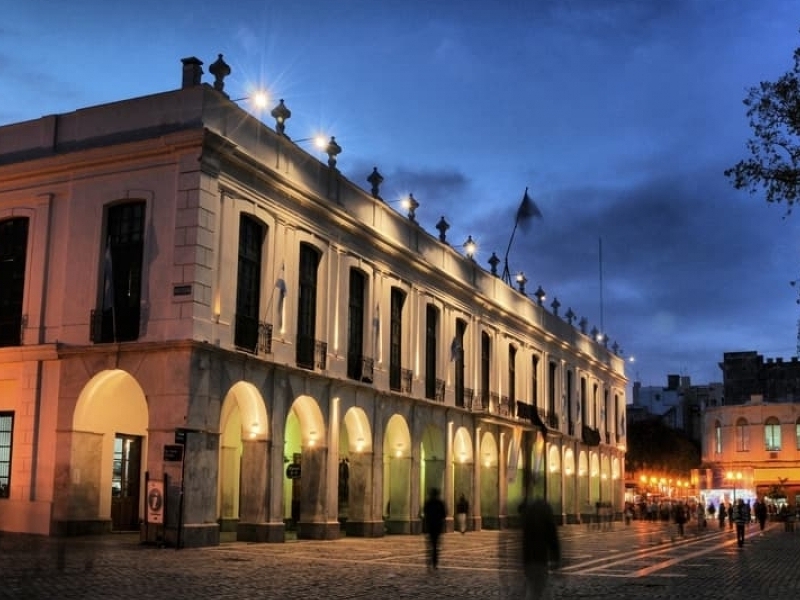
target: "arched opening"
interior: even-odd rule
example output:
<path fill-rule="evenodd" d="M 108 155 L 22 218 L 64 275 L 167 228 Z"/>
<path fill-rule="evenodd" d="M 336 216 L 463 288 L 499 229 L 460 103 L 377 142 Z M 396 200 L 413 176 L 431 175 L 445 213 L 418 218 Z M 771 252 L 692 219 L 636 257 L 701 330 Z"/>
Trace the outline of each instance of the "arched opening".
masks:
<path fill-rule="evenodd" d="M 64 501 L 55 500 L 54 521 L 80 521 L 75 529 L 89 533 L 106 529 L 105 522 L 115 531 L 138 530 L 143 513 L 144 467 L 147 463 L 147 434 L 149 414 L 146 398 L 140 386 L 132 376 L 121 370 L 106 370 L 95 375 L 86 385 L 79 396 L 73 416 L 68 473 L 69 479 Z"/>
<path fill-rule="evenodd" d="M 384 516 L 387 533 L 411 533 L 411 438 L 407 422 L 402 416 L 395 414 L 389 420 L 386 427 L 383 446 L 384 460 L 384 484 L 383 488 L 384 508 Z"/>

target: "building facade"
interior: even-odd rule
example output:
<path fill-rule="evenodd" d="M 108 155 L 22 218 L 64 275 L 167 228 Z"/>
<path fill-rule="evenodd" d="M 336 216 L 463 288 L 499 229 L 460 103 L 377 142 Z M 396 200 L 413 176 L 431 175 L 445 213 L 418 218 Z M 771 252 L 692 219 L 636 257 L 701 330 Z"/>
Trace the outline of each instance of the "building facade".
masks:
<path fill-rule="evenodd" d="M 793 505 L 800 503 L 800 416 L 797 411 L 800 400 L 800 362 L 795 356 L 788 361 L 780 359 L 765 359 L 755 351 L 725 353 L 721 365 L 723 373 L 724 398 L 704 407 L 704 432 L 702 448 L 703 467 L 698 478 L 699 487 L 714 500 L 732 501 L 734 495 L 751 500 L 773 495 Z"/>
<path fill-rule="evenodd" d="M 336 167 L 339 148 L 332 137 L 325 165 L 298 146 L 284 132 L 290 114 L 282 100 L 274 111 L 274 130 L 249 114 L 224 94 L 226 68 L 221 58 L 211 66 L 215 84 L 202 83 L 202 62 L 185 58 L 180 89 L 1 127 L 0 135 L 0 530 L 55 535 L 139 529 L 144 537 L 187 546 L 216 545 L 221 531 L 234 531 L 240 540 L 280 542 L 292 528 L 300 538 L 329 539 L 342 535 L 376 536 L 420 532 L 420 511 L 428 488 L 441 488 L 451 521 L 455 497 L 469 498 L 471 528 L 512 526 L 519 505 L 532 495 L 547 497 L 563 521 L 578 521 L 601 501 L 621 512 L 624 475 L 626 382 L 622 358 L 553 310 L 548 310 L 450 246 L 444 226 L 432 237 L 416 221 L 413 205 L 402 215 L 381 199 L 379 171 L 369 176 L 370 193 L 347 181 Z"/>

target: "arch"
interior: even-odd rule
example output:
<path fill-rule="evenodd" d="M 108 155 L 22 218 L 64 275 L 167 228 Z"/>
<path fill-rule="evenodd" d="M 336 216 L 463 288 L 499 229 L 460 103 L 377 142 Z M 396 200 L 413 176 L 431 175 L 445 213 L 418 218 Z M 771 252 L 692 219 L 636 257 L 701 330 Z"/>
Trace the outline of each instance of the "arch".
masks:
<path fill-rule="evenodd" d="M 493 432 L 487 431 L 483 435 L 480 441 L 480 501 L 482 524 L 489 529 L 496 529 L 501 526 L 500 519 L 499 481 L 500 475 L 499 449 L 497 440 Z"/>
<path fill-rule="evenodd" d="M 55 508 L 54 515 L 68 520 L 75 517 L 88 519 L 111 520 L 112 528 L 120 530 L 136 529 L 143 513 L 144 467 L 147 463 L 147 441 L 149 410 L 144 392 L 136 380 L 122 369 L 100 371 L 85 385 L 78 397 L 72 419 L 72 444 L 69 459 L 69 468 L 72 473 L 80 473 L 80 477 L 72 477 L 70 494 L 72 506 L 80 506 L 80 516 Z"/>
<path fill-rule="evenodd" d="M 561 468 L 561 462 L 559 450 L 556 445 L 551 445 L 548 451 L 548 471 L 551 473 L 556 473 L 560 472 Z"/>
<path fill-rule="evenodd" d="M 459 463 L 474 463 L 474 455 L 471 436 L 467 428 L 462 426 L 457 429 L 454 436 L 453 447 L 453 452 L 454 460 Z"/>
<path fill-rule="evenodd" d="M 230 388 L 223 401 L 220 413 L 220 433 L 219 442 L 217 511 L 223 531 L 229 529 L 228 523 L 235 523 L 240 516 L 242 472 L 251 473 L 250 480 L 256 474 L 251 471 L 266 473 L 266 465 L 260 464 L 249 465 L 258 457 L 243 458 L 243 443 L 263 442 L 267 440 L 269 429 L 265 402 L 257 388 L 249 382 L 237 382 Z"/>
<path fill-rule="evenodd" d="M 379 532 L 374 524 L 378 516 L 373 514 L 374 481 L 372 464 L 373 454 L 372 433 L 367 413 L 361 407 L 351 407 L 345 413 L 340 428 L 338 455 L 337 487 L 338 515 L 340 522 L 344 523 L 347 535 L 383 535 L 382 526 Z M 373 529 L 368 529 L 367 522 L 373 523 Z"/>
<path fill-rule="evenodd" d="M 411 436 L 406 419 L 398 414 L 394 414 L 389 419 L 386 426 L 383 443 L 384 478 L 383 485 L 383 494 L 386 528 L 389 533 L 408 533 L 411 529 L 411 473 L 412 455 Z"/>
<path fill-rule="evenodd" d="M 317 520 L 320 507 L 324 506 L 324 493 L 326 477 L 327 435 L 325 422 L 318 404 L 314 398 L 303 395 L 295 399 L 286 417 L 284 440 L 284 462 L 294 464 L 300 467 L 300 477 L 290 478 L 288 473 L 284 473 L 283 483 L 284 505 L 284 518 L 289 520 L 289 527 L 298 530 L 298 538 L 308 535 L 297 526 L 301 522 L 313 522 Z"/>
<path fill-rule="evenodd" d="M 368 416 L 362 408 L 356 407 L 351 407 L 344 415 L 343 422 L 346 433 L 346 448 L 348 452 L 362 452 L 369 453 L 373 452 L 372 434 Z"/>
<path fill-rule="evenodd" d="M 564 456 L 563 467 L 565 475 L 570 476 L 575 473 L 575 460 L 574 453 L 572 448 L 566 448 L 564 452 Z"/>

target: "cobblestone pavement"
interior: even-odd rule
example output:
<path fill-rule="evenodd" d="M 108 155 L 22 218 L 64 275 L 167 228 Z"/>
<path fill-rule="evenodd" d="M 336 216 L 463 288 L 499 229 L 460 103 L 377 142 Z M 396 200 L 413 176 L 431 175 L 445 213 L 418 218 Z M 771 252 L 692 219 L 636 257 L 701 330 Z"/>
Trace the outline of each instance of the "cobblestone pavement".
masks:
<path fill-rule="evenodd" d="M 217 547 L 175 550 L 139 544 L 137 537 L 124 534 L 90 538 L 55 539 L 6 534 L 0 537 L 0 599 L 62 598 L 103 599 L 193 598 L 248 599 L 326 599 L 521 598 L 517 568 L 518 540 L 514 531 L 486 531 L 444 535 L 440 568 L 431 572 L 426 566 L 423 536 L 389 536 L 377 539 L 345 538 L 334 541 L 288 541 L 283 544 L 255 544 L 228 541 Z M 687 527 L 686 536 L 678 536 L 674 525 L 634 521 L 630 526 L 618 523 L 604 529 L 568 525 L 560 528 L 564 556 L 561 566 L 550 576 L 553 599 L 591 598 L 597 600 L 706 599 L 800 598 L 800 533 L 787 533 L 777 524 L 769 524 L 763 535 L 755 525 L 749 527 L 744 548 L 737 547 L 732 529 Z"/>

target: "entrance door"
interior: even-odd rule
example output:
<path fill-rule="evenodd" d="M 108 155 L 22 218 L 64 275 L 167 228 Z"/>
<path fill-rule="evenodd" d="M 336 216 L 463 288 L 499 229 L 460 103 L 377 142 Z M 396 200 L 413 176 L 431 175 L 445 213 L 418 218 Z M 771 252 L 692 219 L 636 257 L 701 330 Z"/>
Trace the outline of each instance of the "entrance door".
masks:
<path fill-rule="evenodd" d="M 133 531 L 139 529 L 140 466 L 142 441 L 141 437 L 121 434 L 117 434 L 115 438 L 113 464 L 111 512 L 112 529 L 116 531 Z"/>

